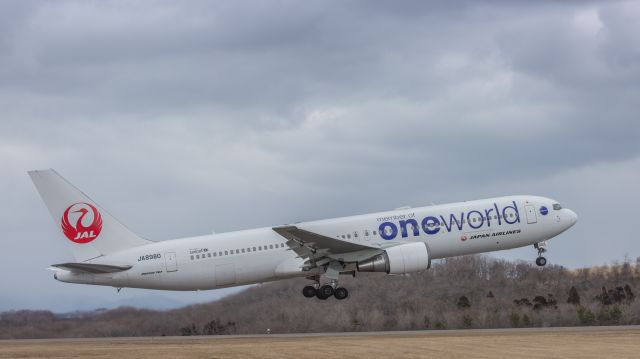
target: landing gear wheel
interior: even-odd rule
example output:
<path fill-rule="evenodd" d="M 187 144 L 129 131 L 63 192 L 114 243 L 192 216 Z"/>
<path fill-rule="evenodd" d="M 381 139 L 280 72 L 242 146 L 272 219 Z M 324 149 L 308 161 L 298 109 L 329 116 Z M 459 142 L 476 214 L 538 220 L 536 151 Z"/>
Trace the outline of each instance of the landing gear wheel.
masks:
<path fill-rule="evenodd" d="M 538 257 L 535 262 L 536 262 L 537 266 L 545 266 L 547 262 L 546 258 L 541 256 L 542 257 Z"/>
<path fill-rule="evenodd" d="M 324 300 L 328 298 L 332 295 L 333 295 L 334 290 L 332 286 L 330 285 L 322 285 L 317 291 L 316 295 L 319 299 Z"/>
<path fill-rule="evenodd" d="M 335 289 L 333 295 L 334 293 L 335 298 L 339 300 L 342 300 L 348 297 L 348 292 L 346 288 L 340 287 Z"/>
<path fill-rule="evenodd" d="M 304 297 L 310 298 L 316 296 L 316 291 L 315 287 L 311 286 L 305 286 L 302 291 Z"/>

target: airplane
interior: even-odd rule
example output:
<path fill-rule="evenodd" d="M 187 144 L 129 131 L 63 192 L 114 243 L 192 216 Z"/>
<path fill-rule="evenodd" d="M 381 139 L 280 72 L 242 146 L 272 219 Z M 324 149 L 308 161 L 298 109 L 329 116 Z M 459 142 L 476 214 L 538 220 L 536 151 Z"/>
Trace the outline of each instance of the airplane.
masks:
<path fill-rule="evenodd" d="M 577 222 L 577 214 L 552 199 L 533 195 L 519 195 L 415 208 L 405 207 L 391 211 L 214 234 L 163 241 L 152 241 L 138 236 L 52 169 L 28 172 L 45 204 L 62 234 L 61 238 L 71 246 L 75 261 L 51 265 L 55 279 L 62 282 L 108 286 L 120 289 L 124 287 L 181 291 L 205 290 L 260 283 L 296 277 L 305 277 L 313 282 L 301 289 L 305 297 L 325 300 L 332 296 L 339 300 L 347 298 L 350 292 L 339 284 L 339 275 L 354 275 L 359 272 L 377 272 L 398 275 L 428 270 L 433 260 L 471 254 L 503 250 L 533 245 L 538 252 L 536 265 L 545 266 L 546 241 L 564 232 Z"/>

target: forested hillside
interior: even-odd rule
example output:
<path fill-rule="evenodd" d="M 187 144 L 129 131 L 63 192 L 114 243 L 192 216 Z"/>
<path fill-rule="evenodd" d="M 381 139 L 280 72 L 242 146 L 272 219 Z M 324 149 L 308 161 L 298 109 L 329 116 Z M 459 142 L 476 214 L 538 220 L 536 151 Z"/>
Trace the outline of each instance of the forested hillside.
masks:
<path fill-rule="evenodd" d="M 124 336 L 201 335 L 264 333 L 269 329 L 271 333 L 400 330 L 519 327 L 640 324 L 640 301 L 634 297 L 640 292 L 640 260 L 603 267 L 571 270 L 553 264 L 541 269 L 528 262 L 510 262 L 482 256 L 469 256 L 442 261 L 423 273 L 401 276 L 388 276 L 376 274 L 358 274 L 357 278 L 343 277 L 340 284 L 350 289 L 350 297 L 342 302 L 331 298 L 324 301 L 304 298 L 300 291 L 307 281 L 300 279 L 258 285 L 218 301 L 167 311 L 157 311 L 123 308 L 69 318 L 45 311 L 13 311 L 0 314 L 0 338 L 85 337 Z"/>

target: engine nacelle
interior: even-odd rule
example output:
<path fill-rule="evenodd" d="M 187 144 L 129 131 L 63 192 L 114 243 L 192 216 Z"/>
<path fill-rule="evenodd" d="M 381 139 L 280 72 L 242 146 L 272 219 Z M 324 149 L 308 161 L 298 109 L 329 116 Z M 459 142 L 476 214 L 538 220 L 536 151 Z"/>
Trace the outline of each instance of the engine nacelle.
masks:
<path fill-rule="evenodd" d="M 422 271 L 430 268 L 430 258 L 426 244 L 422 242 L 415 242 L 391 247 L 387 249 L 381 254 L 369 259 L 357 263 L 357 270 L 363 272 L 385 272 L 388 274 L 402 274 Z"/>

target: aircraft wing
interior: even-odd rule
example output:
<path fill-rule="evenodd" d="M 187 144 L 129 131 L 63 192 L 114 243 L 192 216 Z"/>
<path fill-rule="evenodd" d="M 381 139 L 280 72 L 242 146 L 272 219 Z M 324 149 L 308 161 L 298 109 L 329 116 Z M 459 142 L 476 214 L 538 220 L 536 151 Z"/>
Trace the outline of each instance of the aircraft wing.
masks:
<path fill-rule="evenodd" d="M 111 273 L 125 271 L 133 267 L 129 265 L 118 266 L 118 265 L 95 264 L 89 263 L 63 263 L 59 264 L 54 264 L 50 266 L 64 270 L 89 273 L 95 274 L 104 273 Z"/>
<path fill-rule="evenodd" d="M 338 260 L 342 262 L 353 262 L 366 259 L 374 256 L 382 252 L 382 249 L 361 244 L 345 241 L 302 229 L 292 225 L 287 226 L 272 227 L 275 232 L 288 239 L 287 245 L 293 250 L 302 258 L 309 258 L 310 264 L 321 265 L 318 262 L 325 258 L 329 258 Z"/>

